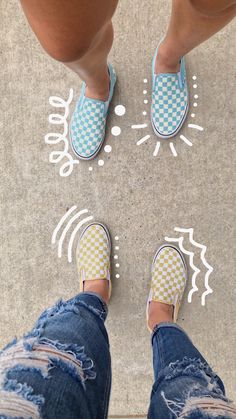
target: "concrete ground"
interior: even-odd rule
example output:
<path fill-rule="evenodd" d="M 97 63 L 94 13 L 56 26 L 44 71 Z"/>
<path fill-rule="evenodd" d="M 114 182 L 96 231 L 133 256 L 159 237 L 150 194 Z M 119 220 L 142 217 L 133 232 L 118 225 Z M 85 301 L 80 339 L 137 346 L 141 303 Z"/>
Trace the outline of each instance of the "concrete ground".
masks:
<path fill-rule="evenodd" d="M 57 244 L 51 247 L 51 235 L 68 208 L 76 205 L 78 210 L 87 208 L 94 218 L 107 223 L 113 237 L 119 236 L 119 269 L 114 268 L 114 289 L 107 326 L 109 331 L 113 364 L 113 383 L 110 410 L 111 418 L 145 417 L 153 378 L 151 359 L 150 337 L 145 324 L 145 307 L 149 286 L 151 261 L 156 249 L 164 240 L 165 236 L 179 237 L 180 233 L 174 231 L 174 227 L 193 228 L 195 240 L 207 246 L 206 260 L 214 269 L 208 281 L 214 293 L 207 296 L 205 307 L 200 304 L 206 270 L 200 259 L 200 249 L 193 247 L 185 232 L 185 247 L 195 252 L 195 264 L 201 271 L 197 280 L 199 291 L 193 295 L 192 304 L 188 303 L 186 294 L 178 323 L 185 328 L 208 361 L 224 380 L 229 397 L 234 397 L 236 364 L 233 357 L 235 345 L 234 322 L 235 314 L 234 231 L 233 166 L 235 97 L 233 91 L 235 72 L 235 39 L 233 23 L 187 57 L 191 104 L 188 120 L 181 132 L 193 145 L 189 146 L 177 136 L 173 143 L 178 155 L 173 157 L 168 141 L 162 141 L 158 156 L 153 156 L 157 141 L 149 122 L 149 104 L 144 104 L 144 98 L 150 99 L 150 62 L 156 45 L 167 24 L 170 11 L 170 2 L 147 0 L 134 3 L 130 0 L 121 2 L 115 17 L 116 37 L 110 60 L 114 63 L 119 79 L 113 105 L 124 104 L 127 112 L 122 118 L 112 113 L 106 143 L 112 146 L 112 153 L 102 152 L 94 162 L 75 165 L 70 176 L 64 177 L 59 176 L 60 164 L 49 164 L 49 152 L 60 150 L 61 146 L 46 145 L 44 141 L 45 134 L 60 131 L 60 127 L 49 124 L 47 120 L 49 114 L 59 110 L 49 105 L 48 98 L 55 94 L 67 100 L 70 88 L 74 89 L 74 101 L 80 90 L 80 82 L 76 76 L 44 53 L 29 28 L 17 2 L 12 0 L 3 0 L 0 5 L 1 31 L 0 47 L 1 61 L 1 150 L 0 154 L 1 180 L 1 282 L 0 331 L 1 345 L 30 328 L 41 311 L 61 297 L 68 298 L 79 292 L 75 263 L 68 264 L 66 252 L 70 235 L 67 234 L 61 258 L 57 258 Z M 122 133 L 116 137 L 110 134 L 113 125 L 120 126 Z M 130 125 L 148 123 L 146 129 L 134 130 Z M 137 147 L 136 142 L 146 135 L 150 135 L 149 139 Z M 193 123 L 200 125 L 204 132 L 187 126 Z M 105 163 L 102 168 L 97 163 L 102 159 Z M 188 290 L 192 287 L 190 278 Z"/>

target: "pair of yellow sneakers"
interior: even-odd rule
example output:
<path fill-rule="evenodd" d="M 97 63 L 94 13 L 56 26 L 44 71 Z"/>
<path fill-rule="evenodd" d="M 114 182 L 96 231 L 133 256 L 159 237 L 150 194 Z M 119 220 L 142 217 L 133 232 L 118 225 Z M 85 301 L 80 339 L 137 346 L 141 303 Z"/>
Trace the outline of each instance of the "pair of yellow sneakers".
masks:
<path fill-rule="evenodd" d="M 149 305 L 151 301 L 161 302 L 170 305 L 174 307 L 173 321 L 176 322 L 181 302 L 187 282 L 187 266 L 183 255 L 177 247 L 166 243 L 158 249 L 154 257 L 152 267 L 150 291 L 147 304 L 147 321 Z M 76 256 L 80 285 L 80 291 L 84 291 L 84 281 L 105 280 L 109 281 L 109 298 L 111 295 L 112 286 L 111 281 L 111 238 L 108 230 L 102 223 L 92 223 L 85 228 L 80 238 L 77 248 Z"/>

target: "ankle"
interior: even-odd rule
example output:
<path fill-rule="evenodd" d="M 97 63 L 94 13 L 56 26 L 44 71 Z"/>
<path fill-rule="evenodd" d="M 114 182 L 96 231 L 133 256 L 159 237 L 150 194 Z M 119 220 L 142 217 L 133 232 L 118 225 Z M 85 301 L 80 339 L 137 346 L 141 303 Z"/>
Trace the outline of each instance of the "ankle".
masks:
<path fill-rule="evenodd" d="M 159 302 L 151 301 L 149 305 L 149 309 L 148 324 L 152 331 L 156 325 L 157 325 L 163 322 L 173 322 L 173 307 L 174 306 Z"/>
<path fill-rule="evenodd" d="M 105 101 L 107 101 L 109 96 L 110 84 L 110 79 L 108 71 L 107 67 L 103 75 L 99 75 L 97 78 L 95 73 L 95 81 L 87 82 L 85 96 L 89 98 L 94 99 Z"/>
<path fill-rule="evenodd" d="M 84 281 L 84 286 L 83 291 L 86 292 L 93 292 L 99 295 L 107 305 L 109 301 L 109 285 L 108 280 L 104 279 L 100 279 L 98 280 L 90 280 Z"/>
<path fill-rule="evenodd" d="M 155 65 L 155 70 L 156 74 L 165 73 L 177 73 L 180 69 L 180 62 L 181 56 L 177 55 L 175 49 L 171 45 L 164 41 L 158 48 L 158 52 Z"/>

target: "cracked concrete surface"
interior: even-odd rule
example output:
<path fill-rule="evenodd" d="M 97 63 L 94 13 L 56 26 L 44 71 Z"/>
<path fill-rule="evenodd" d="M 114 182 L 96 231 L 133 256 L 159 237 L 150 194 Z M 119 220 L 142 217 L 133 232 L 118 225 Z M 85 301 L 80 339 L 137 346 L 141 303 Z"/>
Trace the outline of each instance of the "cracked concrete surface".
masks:
<path fill-rule="evenodd" d="M 149 104 L 143 104 L 144 96 L 150 101 L 151 77 L 151 59 L 158 41 L 165 29 L 170 11 L 170 2 L 147 0 L 134 3 L 130 0 L 121 2 L 115 17 L 116 38 L 110 58 L 118 73 L 118 84 L 113 103 L 126 105 L 126 114 L 122 117 L 111 114 L 106 142 L 113 147 L 110 155 L 103 151 L 91 165 L 94 171 L 89 172 L 86 161 L 75 166 L 71 176 L 59 177 L 60 164 L 54 165 L 48 162 L 49 153 L 57 148 L 44 144 L 44 134 L 54 130 L 46 120 L 53 109 L 47 101 L 54 94 L 67 100 L 70 88 L 74 89 L 75 99 L 79 93 L 81 83 L 76 76 L 44 53 L 29 28 L 17 2 L 3 0 L 0 6 L 1 23 L 1 146 L 1 272 L 0 339 L 3 346 L 13 335 L 19 335 L 30 328 L 41 311 L 61 297 L 68 298 L 79 292 L 75 264 L 69 264 L 66 255 L 68 238 L 65 243 L 61 260 L 57 256 L 57 248 L 51 246 L 51 235 L 59 220 L 72 205 L 77 205 L 78 209 L 88 208 L 96 219 L 106 223 L 114 236 L 119 235 L 119 279 L 115 278 L 108 323 L 113 363 L 113 383 L 110 410 L 110 416 L 146 415 L 153 378 L 151 363 L 150 337 L 145 325 L 145 312 L 150 276 L 150 268 L 153 255 L 166 236 L 175 236 L 174 227 L 194 227 L 194 239 L 207 246 L 206 259 L 214 269 L 209 281 L 214 293 L 206 297 L 206 305 L 202 308 L 201 301 L 205 271 L 200 259 L 200 252 L 196 251 L 196 264 L 202 270 L 198 278 L 199 292 L 194 294 L 192 304 L 187 303 L 187 292 L 181 311 L 179 321 L 225 383 L 228 395 L 233 398 L 236 391 L 234 378 L 236 367 L 233 355 L 236 342 L 234 330 L 235 307 L 234 238 L 234 175 L 233 170 L 235 98 L 233 91 L 235 76 L 235 42 L 234 23 L 230 24 L 213 38 L 187 56 L 188 75 L 192 102 L 194 93 L 199 95 L 197 108 L 191 107 L 188 119 L 181 133 L 194 144 L 190 147 L 178 137 L 173 140 L 178 156 L 173 158 L 168 143 L 162 141 L 158 156 L 153 156 L 157 139 L 151 130 Z M 119 137 L 112 136 L 109 129 L 118 124 L 122 131 Z M 131 124 L 148 123 L 145 130 L 132 130 Z M 188 128 L 189 123 L 198 124 L 204 128 L 203 132 Z M 143 78 L 148 78 L 147 95 L 143 95 Z M 144 135 L 150 135 L 149 139 L 139 146 L 135 144 Z M 193 89 L 193 75 L 197 76 L 198 89 Z M 97 166 L 98 159 L 105 159 L 104 167 Z M 186 238 L 186 247 L 195 251 Z"/>

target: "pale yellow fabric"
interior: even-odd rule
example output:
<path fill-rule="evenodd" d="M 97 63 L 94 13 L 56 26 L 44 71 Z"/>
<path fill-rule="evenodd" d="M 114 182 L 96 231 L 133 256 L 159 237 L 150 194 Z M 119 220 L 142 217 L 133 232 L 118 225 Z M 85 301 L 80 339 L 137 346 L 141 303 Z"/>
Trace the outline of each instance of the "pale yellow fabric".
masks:
<path fill-rule="evenodd" d="M 110 244 L 106 233 L 103 227 L 99 224 L 95 224 L 88 227 L 85 231 L 81 238 L 77 248 L 77 264 L 79 276 L 81 281 L 87 280 L 102 279 L 110 279 Z"/>
<path fill-rule="evenodd" d="M 183 295 L 186 283 L 186 269 L 183 262 L 181 257 L 177 250 L 171 247 L 165 247 L 160 250 L 153 265 L 152 273 L 151 288 L 151 293 L 150 298 L 154 301 L 160 301 L 164 302 L 168 304 L 176 305 L 177 300 L 180 304 Z"/>

